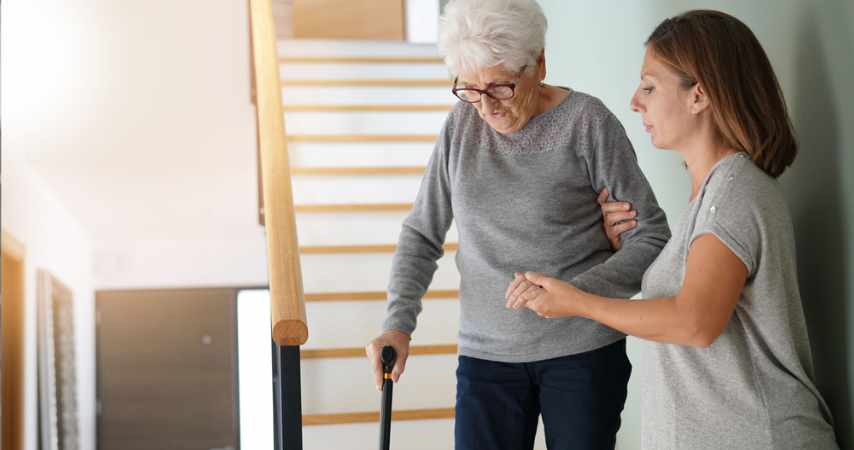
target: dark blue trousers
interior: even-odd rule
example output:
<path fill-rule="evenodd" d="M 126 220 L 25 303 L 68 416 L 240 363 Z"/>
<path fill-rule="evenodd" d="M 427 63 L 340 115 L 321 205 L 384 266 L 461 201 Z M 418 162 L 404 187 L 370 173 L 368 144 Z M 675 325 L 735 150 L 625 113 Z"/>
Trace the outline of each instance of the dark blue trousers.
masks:
<path fill-rule="evenodd" d="M 504 363 L 460 356 L 457 372 L 457 387 L 455 433 L 456 450 L 532 450 L 539 417 L 542 413 L 548 450 L 613 450 L 627 393 L 627 384 L 631 371 L 631 365 L 625 353 L 625 339 L 612 344 L 589 352 L 547 360 L 528 363 Z"/>

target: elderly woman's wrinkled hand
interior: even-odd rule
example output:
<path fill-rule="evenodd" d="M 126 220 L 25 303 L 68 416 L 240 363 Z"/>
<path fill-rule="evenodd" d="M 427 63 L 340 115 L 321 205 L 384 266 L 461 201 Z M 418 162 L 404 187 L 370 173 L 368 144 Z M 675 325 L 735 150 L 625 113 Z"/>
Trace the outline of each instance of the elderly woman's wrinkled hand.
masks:
<path fill-rule="evenodd" d="M 573 286 L 562 281 L 542 274 L 530 272 L 522 273 L 514 273 L 514 279 L 506 291 L 506 307 L 512 309 L 528 308 L 542 317 L 547 318 L 565 317 L 578 315 L 580 298 L 582 292 Z"/>
<path fill-rule="evenodd" d="M 512 309 L 519 309 L 525 306 L 525 303 L 539 293 L 543 289 L 528 280 L 527 280 L 524 273 L 516 272 L 513 280 L 505 292 L 506 307 Z"/>
<path fill-rule="evenodd" d="M 607 237 L 615 251 L 619 251 L 622 245 L 621 234 L 636 227 L 638 223 L 637 220 L 637 211 L 633 210 L 631 204 L 627 202 L 609 201 L 609 192 L 607 188 L 604 188 L 597 197 L 597 203 L 599 203 L 603 217 L 603 227 Z"/>

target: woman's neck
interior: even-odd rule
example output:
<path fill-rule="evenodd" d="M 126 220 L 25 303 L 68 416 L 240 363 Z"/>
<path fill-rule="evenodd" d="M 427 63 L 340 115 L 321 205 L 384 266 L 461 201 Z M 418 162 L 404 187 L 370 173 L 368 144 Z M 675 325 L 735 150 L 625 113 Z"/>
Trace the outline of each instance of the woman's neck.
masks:
<path fill-rule="evenodd" d="M 542 114 L 555 108 L 562 103 L 565 98 L 570 95 L 570 91 L 546 84 L 543 84 L 540 88 L 540 99 L 537 112 L 534 116 Z"/>
<path fill-rule="evenodd" d="M 737 153 L 737 150 L 714 143 L 711 141 L 706 141 L 680 151 L 687 166 L 691 181 L 691 192 L 689 201 L 693 201 L 698 194 L 703 182 L 713 167 L 720 161 L 730 155 Z"/>

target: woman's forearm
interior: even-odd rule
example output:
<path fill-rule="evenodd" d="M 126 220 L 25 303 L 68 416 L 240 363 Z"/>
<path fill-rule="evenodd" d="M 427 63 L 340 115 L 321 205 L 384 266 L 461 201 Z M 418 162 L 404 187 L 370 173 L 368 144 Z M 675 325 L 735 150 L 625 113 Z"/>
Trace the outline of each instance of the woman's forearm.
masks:
<path fill-rule="evenodd" d="M 580 315 L 596 321 L 629 335 L 657 342 L 696 346 L 705 346 L 709 344 L 703 339 L 698 325 L 692 314 L 680 306 L 675 297 L 666 297 L 636 301 L 625 299 L 614 299 L 583 293 L 579 297 Z"/>

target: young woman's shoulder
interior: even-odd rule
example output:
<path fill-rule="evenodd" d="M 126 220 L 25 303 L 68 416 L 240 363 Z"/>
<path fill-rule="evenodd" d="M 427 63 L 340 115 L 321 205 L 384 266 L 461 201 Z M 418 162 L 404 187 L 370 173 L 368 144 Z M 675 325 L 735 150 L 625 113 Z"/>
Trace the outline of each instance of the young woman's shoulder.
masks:
<path fill-rule="evenodd" d="M 728 158 L 715 171 L 710 177 L 706 188 L 707 196 L 714 200 L 719 205 L 726 205 L 734 208 L 766 213 L 785 212 L 786 208 L 786 201 L 778 181 L 767 174 L 751 161 L 747 153 L 739 153 Z"/>
<path fill-rule="evenodd" d="M 752 276 L 765 252 L 787 250 L 793 238 L 792 223 L 783 193 L 777 181 L 758 168 L 746 154 L 739 154 L 724 161 L 716 167 L 707 181 L 697 213 L 693 237 L 706 233 L 714 233 L 743 261 Z M 781 248 L 780 243 L 786 244 Z"/>

